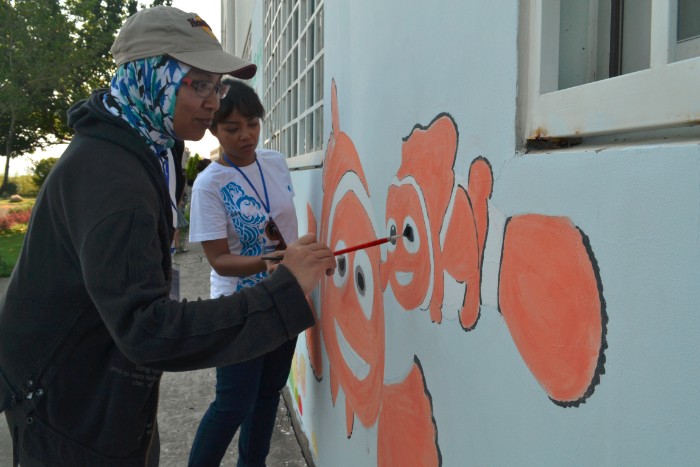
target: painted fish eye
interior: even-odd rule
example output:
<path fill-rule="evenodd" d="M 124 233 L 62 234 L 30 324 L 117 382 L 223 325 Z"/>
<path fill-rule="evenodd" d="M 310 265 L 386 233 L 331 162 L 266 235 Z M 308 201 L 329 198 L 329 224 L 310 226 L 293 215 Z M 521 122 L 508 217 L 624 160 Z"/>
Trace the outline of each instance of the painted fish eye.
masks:
<path fill-rule="evenodd" d="M 366 250 L 359 250 L 353 255 L 352 265 L 354 280 L 355 293 L 361 309 L 366 319 L 371 319 L 373 314 L 375 297 L 375 291 L 374 276 L 376 270 L 373 266 L 372 261 L 368 255 Z"/>
<path fill-rule="evenodd" d="M 362 295 L 364 296 L 365 294 L 365 289 L 366 285 L 365 282 L 364 273 L 361 267 L 357 266 L 355 270 L 355 280 L 358 292 Z"/>
<path fill-rule="evenodd" d="M 413 242 L 414 240 L 414 233 L 413 228 L 409 225 L 407 224 L 403 233 L 403 234 L 408 241 Z"/>
<path fill-rule="evenodd" d="M 387 220 L 387 231 L 389 235 L 389 236 L 393 236 L 397 234 L 397 228 L 396 221 L 392 218 Z M 390 251 L 394 251 L 396 247 L 397 241 L 394 239 L 387 243 L 387 250 Z"/>
<path fill-rule="evenodd" d="M 347 268 L 347 264 L 345 256 L 343 255 L 338 259 L 337 264 L 338 272 L 340 276 L 344 276 L 346 273 Z"/>
<path fill-rule="evenodd" d="M 408 216 L 404 220 L 404 227 L 402 231 L 406 235 L 404 238 L 403 244 L 407 252 L 412 254 L 417 252 L 420 247 L 420 236 L 416 227 L 417 225 L 414 219 Z"/>
<path fill-rule="evenodd" d="M 337 260 L 337 265 L 333 278 L 334 285 L 339 288 L 343 287 L 346 283 L 348 279 L 348 260 L 347 255 L 340 255 Z M 346 246 L 345 242 L 341 240 L 336 243 L 335 250 L 344 249 Z"/>

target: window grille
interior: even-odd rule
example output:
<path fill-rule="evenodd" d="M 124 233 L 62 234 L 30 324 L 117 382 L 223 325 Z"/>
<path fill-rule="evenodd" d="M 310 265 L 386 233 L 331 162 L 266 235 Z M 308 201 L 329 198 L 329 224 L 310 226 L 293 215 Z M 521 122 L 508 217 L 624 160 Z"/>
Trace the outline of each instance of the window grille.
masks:
<path fill-rule="evenodd" d="M 323 0 L 264 0 L 264 61 L 263 100 L 267 113 L 263 129 L 264 146 L 280 151 L 288 157 L 291 168 L 318 166 L 321 162 L 323 141 L 323 59 L 324 55 L 323 32 Z"/>

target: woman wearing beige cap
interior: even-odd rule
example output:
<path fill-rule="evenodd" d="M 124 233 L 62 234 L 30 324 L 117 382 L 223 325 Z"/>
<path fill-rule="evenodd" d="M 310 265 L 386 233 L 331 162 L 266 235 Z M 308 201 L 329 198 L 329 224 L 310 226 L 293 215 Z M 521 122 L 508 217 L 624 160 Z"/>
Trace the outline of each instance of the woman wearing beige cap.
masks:
<path fill-rule="evenodd" d="M 179 162 L 183 140 L 201 140 L 228 87 L 220 85 L 222 73 L 246 79 L 254 75 L 256 66 L 224 52 L 206 23 L 196 15 L 167 6 L 140 11 L 126 21 L 111 50 L 118 66 L 109 90 L 99 90 L 69 110 L 69 123 L 75 131 L 74 138 L 47 179 L 36 202 L 23 248 L 0 307 L 0 409 L 5 411 L 14 445 L 14 466 L 157 466 L 159 450 L 156 416 L 161 372 L 224 366 L 259 356 L 286 342 L 314 323 L 306 298 L 323 274 L 332 272 L 336 265 L 331 251 L 309 234 L 289 245 L 279 268 L 260 284 L 214 300 L 174 301 L 169 298 L 174 204 L 183 183 Z"/>

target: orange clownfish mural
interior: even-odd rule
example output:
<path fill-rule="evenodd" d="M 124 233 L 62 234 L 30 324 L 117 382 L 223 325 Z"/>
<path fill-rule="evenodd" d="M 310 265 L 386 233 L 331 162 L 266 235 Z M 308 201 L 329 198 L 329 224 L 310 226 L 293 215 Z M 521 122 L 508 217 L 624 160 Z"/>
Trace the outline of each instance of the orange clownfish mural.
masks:
<path fill-rule="evenodd" d="M 327 147 L 322 177 L 323 197 L 319 219 L 307 205 L 309 228 L 334 251 L 387 235 L 405 234 L 405 238 L 385 244 L 386 256 L 383 261 L 380 248 L 361 249 L 339 256 L 335 275 L 321 279 L 316 326 L 306 332 L 309 362 L 317 381 L 323 380 L 322 351 L 326 350 L 332 403 L 336 405 L 341 390 L 344 396 L 347 437 L 351 437 L 356 419 L 366 428 L 376 426 L 378 466 L 441 465 L 442 459 L 432 398 L 419 354 L 408 353 L 409 368 L 404 379 L 392 385 L 385 381 L 386 332 L 385 308 L 428 312 L 431 322 L 442 324 L 447 280 L 462 285 L 460 289 L 458 317 L 461 328 L 474 333 L 481 313 L 483 281 L 496 286 L 495 304 L 522 358 L 548 397 L 556 404 L 565 407 L 577 406 L 591 396 L 604 370 L 607 319 L 599 270 L 588 238 L 568 217 L 537 214 L 514 214 L 499 227 L 490 226 L 490 214 L 498 211 L 490 201 L 495 187 L 491 163 L 481 155 L 470 162 L 466 179 L 456 168 L 459 134 L 453 117 L 446 113 L 439 114 L 426 126 L 416 125 L 402 143 L 401 163 L 386 192 L 386 233 L 376 223 L 368 184 L 357 149 L 349 136 L 340 129 L 336 82 L 331 83 L 332 130 Z M 484 269 L 487 244 L 499 246 L 498 270 L 486 279 Z"/>
<path fill-rule="evenodd" d="M 456 125 L 449 115 L 441 114 L 426 128 L 417 126 L 405 140 L 402 149 L 402 163 L 388 192 L 386 209 L 387 228 L 390 233 L 408 231 L 411 235 L 407 240 L 388 247 L 387 259 L 381 268 L 383 290 L 390 283 L 397 301 L 406 310 L 429 309 L 431 321 L 442 322 L 442 306 L 444 295 L 444 271 L 457 281 L 466 284 L 463 304 L 458 314 L 463 329 L 474 328 L 479 315 L 480 300 L 481 268 L 488 224 L 487 201 L 491 195 L 493 182 L 490 165 L 483 157 L 472 161 L 467 187 L 456 182 L 454 167 L 458 142 Z"/>
<path fill-rule="evenodd" d="M 416 126 L 403 143 L 401 165 L 387 193 L 386 219 L 388 232 L 409 231 L 410 237 L 387 247 L 387 260 L 380 265 L 383 289 L 390 287 L 399 304 L 406 310 L 430 310 L 431 321 L 441 323 L 445 271 L 453 280 L 466 285 L 458 320 L 465 330 L 474 330 L 480 313 L 483 260 L 486 240 L 489 234 L 489 200 L 494 186 L 491 166 L 485 158 L 477 157 L 471 162 L 466 185 L 461 184 L 454 168 L 458 143 L 458 131 L 453 119 L 448 114 L 440 114 L 426 127 Z M 503 242 L 500 267 L 498 307 L 524 361 L 552 401 L 563 406 L 578 405 L 591 395 L 603 371 L 606 323 L 605 305 L 596 261 L 586 235 L 567 218 L 523 213 L 509 218 L 504 230 Z"/>

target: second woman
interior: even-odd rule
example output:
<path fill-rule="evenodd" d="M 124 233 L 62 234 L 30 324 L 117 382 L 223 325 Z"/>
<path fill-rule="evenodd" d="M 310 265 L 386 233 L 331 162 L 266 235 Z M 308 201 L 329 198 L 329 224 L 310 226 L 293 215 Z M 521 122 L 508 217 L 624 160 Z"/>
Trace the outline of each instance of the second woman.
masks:
<path fill-rule="evenodd" d="M 193 185 L 190 218 L 190 242 L 200 242 L 212 269 L 210 278 L 211 298 L 230 294 L 261 281 L 275 266 L 274 262 L 263 260 L 261 256 L 286 248 L 286 242 L 296 241 L 298 234 L 297 218 L 293 200 L 294 192 L 285 156 L 277 151 L 258 149 L 258 145 L 264 108 L 253 88 L 238 80 L 225 80 L 231 87 L 215 115 L 210 130 L 217 138 L 223 149 L 221 157 L 197 176 Z M 264 466 L 276 418 L 280 392 L 287 380 L 296 343 L 295 338 L 267 354 L 246 362 L 217 368 L 216 396 L 200 422 L 190 454 L 189 466 L 219 466 L 239 426 L 238 466 Z"/>

